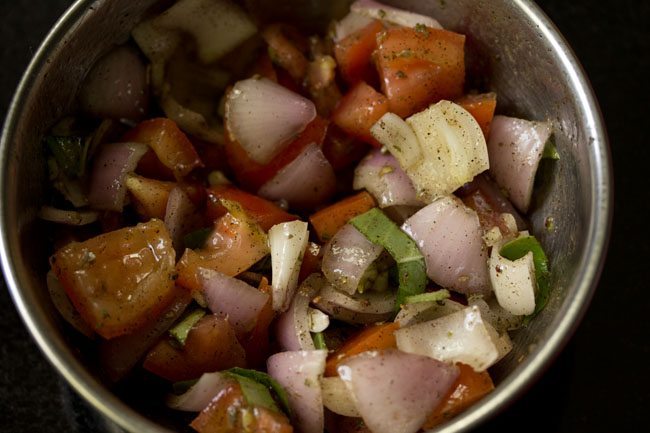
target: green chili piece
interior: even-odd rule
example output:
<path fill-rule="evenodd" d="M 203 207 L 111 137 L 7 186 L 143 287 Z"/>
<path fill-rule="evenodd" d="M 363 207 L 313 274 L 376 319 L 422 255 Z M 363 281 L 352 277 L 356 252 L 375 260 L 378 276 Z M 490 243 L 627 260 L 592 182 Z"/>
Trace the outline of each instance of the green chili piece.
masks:
<path fill-rule="evenodd" d="M 184 236 L 183 240 L 186 248 L 195 249 L 199 249 L 203 247 L 207 239 L 212 232 L 214 227 L 208 227 L 193 231 Z"/>
<path fill-rule="evenodd" d="M 81 137 L 75 136 L 50 136 L 45 139 L 47 145 L 58 164 L 59 167 L 63 170 L 66 175 L 76 177 L 83 175 L 85 163 L 85 144 Z"/>
<path fill-rule="evenodd" d="M 205 310 L 199 308 L 193 311 L 188 314 L 179 322 L 173 327 L 169 331 L 170 336 L 174 338 L 181 346 L 184 346 L 188 335 L 193 326 L 206 314 Z"/>
<path fill-rule="evenodd" d="M 423 293 L 427 282 L 426 269 L 424 259 L 415 242 L 381 211 L 376 207 L 354 218 L 349 222 L 370 241 L 385 248 L 397 264 L 399 283 L 397 295 L 396 310 L 404 303 L 407 297 Z"/>
<path fill-rule="evenodd" d="M 234 367 L 226 371 L 229 375 L 244 377 L 252 380 L 262 385 L 273 392 L 277 397 L 280 404 L 285 413 L 289 416 L 291 416 L 291 411 L 286 390 L 274 379 L 269 375 L 263 372 L 255 370 L 241 368 L 239 367 Z"/>
<path fill-rule="evenodd" d="M 411 304 L 423 302 L 436 302 L 444 300 L 449 298 L 450 294 L 448 290 L 445 289 L 441 289 L 436 291 L 432 292 L 423 293 L 418 295 L 409 296 L 405 298 L 405 304 Z"/>
<path fill-rule="evenodd" d="M 281 412 L 274 400 L 267 386 L 247 376 L 234 373 L 230 370 L 224 372 L 224 375 L 237 381 L 248 404 L 266 408 L 276 412 Z"/>
<path fill-rule="evenodd" d="M 316 332 L 318 333 L 313 333 L 311 334 L 315 349 L 320 350 L 327 350 L 327 346 L 324 338 L 324 334 L 321 332 Z"/>

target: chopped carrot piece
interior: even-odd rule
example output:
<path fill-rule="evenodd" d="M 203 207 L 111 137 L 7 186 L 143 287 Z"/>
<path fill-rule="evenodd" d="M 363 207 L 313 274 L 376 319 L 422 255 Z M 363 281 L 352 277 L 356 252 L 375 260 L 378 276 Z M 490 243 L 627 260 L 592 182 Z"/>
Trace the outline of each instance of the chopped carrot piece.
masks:
<path fill-rule="evenodd" d="M 375 201 L 369 193 L 364 191 L 352 196 L 344 199 L 313 214 L 309 219 L 319 239 L 324 242 L 332 238 L 337 231 L 347 223 L 350 219 L 367 211 L 376 206 Z"/>
<path fill-rule="evenodd" d="M 337 376 L 337 366 L 345 359 L 351 356 L 371 350 L 376 350 L 392 348 L 396 348 L 396 341 L 394 333 L 399 327 L 398 323 L 391 322 L 383 324 L 369 326 L 359 333 L 349 339 L 333 354 L 327 360 L 324 376 Z"/>
<path fill-rule="evenodd" d="M 492 92 L 488 93 L 473 95 L 466 95 L 454 101 L 465 109 L 475 118 L 486 138 L 488 137 L 492 120 L 494 116 L 496 105 L 496 93 Z"/>

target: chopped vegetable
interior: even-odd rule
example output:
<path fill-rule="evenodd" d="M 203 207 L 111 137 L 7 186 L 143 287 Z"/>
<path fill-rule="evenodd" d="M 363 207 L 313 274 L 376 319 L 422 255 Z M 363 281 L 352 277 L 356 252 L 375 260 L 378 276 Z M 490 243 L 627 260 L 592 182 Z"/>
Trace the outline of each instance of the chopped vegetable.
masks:
<path fill-rule="evenodd" d="M 45 140 L 48 147 L 57 162 L 58 165 L 67 176 L 78 177 L 84 174 L 86 162 L 86 147 L 87 143 L 84 143 L 81 137 L 75 136 L 48 136 Z"/>
<path fill-rule="evenodd" d="M 398 26 L 409 27 L 425 26 L 427 27 L 441 29 L 441 25 L 434 18 L 427 16 L 392 7 L 373 0 L 357 0 L 350 7 L 352 13 L 357 13 L 363 16 L 381 20 Z"/>
<path fill-rule="evenodd" d="M 531 315 L 535 310 L 535 268 L 533 258 L 533 253 L 530 251 L 522 257 L 516 260 L 509 260 L 500 255 L 497 247 L 493 247 L 489 261 L 490 279 L 494 293 L 500 306 L 513 315 Z"/>
<path fill-rule="evenodd" d="M 369 324 L 388 320 L 394 316 L 395 306 L 395 294 L 389 291 L 381 292 L 369 291 L 365 293 L 352 296 L 337 290 L 332 286 L 327 283 L 322 289 L 318 296 L 312 300 L 315 307 L 328 314 L 333 318 L 351 324 Z"/>
<path fill-rule="evenodd" d="M 164 219 L 166 212 L 167 204 L 170 192 L 176 185 L 175 183 L 146 178 L 134 174 L 130 174 L 125 177 L 125 183 L 126 187 L 134 201 L 134 206 L 141 217 L 146 220 L 153 218 Z"/>
<path fill-rule="evenodd" d="M 298 282 L 298 277 L 302 261 L 308 242 L 308 236 L 307 223 L 300 221 L 294 221 L 275 225 L 269 231 L 269 243 L 271 252 L 272 264 L 273 310 L 281 312 L 287 310 L 293 298 Z"/>
<path fill-rule="evenodd" d="M 357 418 L 361 416 L 357 409 L 351 393 L 342 379 L 338 375 L 334 376 L 321 378 L 321 384 L 323 399 L 323 405 L 332 412 L 348 417 L 355 417 Z M 340 432 L 340 430 L 336 430 L 335 431 Z M 334 374 L 337 374 L 335 370 Z"/>
<path fill-rule="evenodd" d="M 471 94 L 465 95 L 454 101 L 454 102 L 462 107 L 470 113 L 475 118 L 481 129 L 486 139 L 489 137 L 491 123 L 494 116 L 497 101 L 495 92 L 489 92 L 491 93 L 477 94 Z"/>
<path fill-rule="evenodd" d="M 332 122 L 350 135 L 366 142 L 376 147 L 382 146 L 373 136 L 370 131 L 371 127 L 389 110 L 389 106 L 387 98 L 363 81 L 359 81 L 339 102 L 336 108 L 332 114 Z"/>
<path fill-rule="evenodd" d="M 183 240 L 186 248 L 195 249 L 201 249 L 205 246 L 206 242 L 212 233 L 214 229 L 211 227 L 206 227 L 191 232 L 184 236 Z"/>
<path fill-rule="evenodd" d="M 206 314 L 205 310 L 198 308 L 185 315 L 185 317 L 178 323 L 172 328 L 169 331 L 170 336 L 172 337 L 182 346 L 184 345 L 188 335 L 193 326 Z"/>
<path fill-rule="evenodd" d="M 38 213 L 38 217 L 44 220 L 64 224 L 75 226 L 80 226 L 90 224 L 97 221 L 99 214 L 95 211 L 73 211 L 57 209 L 49 206 L 42 206 Z"/>
<path fill-rule="evenodd" d="M 437 291 L 424 293 L 417 295 L 409 296 L 405 298 L 405 304 L 411 304 L 423 302 L 436 302 L 448 299 L 450 295 L 448 290 L 442 289 Z"/>
<path fill-rule="evenodd" d="M 413 240 L 403 232 L 382 212 L 377 207 L 352 219 L 350 223 L 372 242 L 385 248 L 397 263 L 399 278 L 399 285 L 396 304 L 396 310 L 404 302 L 406 297 L 423 293 L 426 285 L 426 275 L 424 258 Z"/>
<path fill-rule="evenodd" d="M 315 332 L 317 333 L 312 333 L 312 337 L 315 349 L 318 350 L 327 350 L 327 346 L 322 332 Z"/>
<path fill-rule="evenodd" d="M 241 368 L 239 367 L 234 367 L 226 371 L 230 374 L 248 378 L 264 386 L 275 394 L 283 410 L 286 414 L 291 415 L 291 409 L 289 403 L 287 392 L 278 381 L 277 381 L 270 375 L 260 371 Z"/>
<path fill-rule="evenodd" d="M 297 291 L 288 310 L 278 317 L 276 331 L 276 335 L 280 348 L 285 351 L 312 350 L 316 348 L 310 333 L 311 323 L 309 311 L 310 310 L 309 303 L 319 292 L 326 283 L 325 279 L 319 274 L 315 273 L 306 278 Z"/>
<path fill-rule="evenodd" d="M 367 211 L 376 206 L 372 196 L 366 192 L 361 192 L 353 196 L 348 197 L 338 202 L 320 210 L 312 215 L 309 219 L 319 240 L 323 242 L 330 240 L 350 219 Z"/>
<path fill-rule="evenodd" d="M 371 63 L 371 56 L 377 45 L 377 35 L 384 29 L 384 25 L 380 21 L 376 20 L 366 26 L 355 32 L 350 34 L 335 44 L 334 51 L 335 57 L 341 74 L 343 78 L 347 83 L 352 84 L 362 80 L 368 82 L 372 82 L 376 81 L 376 73 Z"/>

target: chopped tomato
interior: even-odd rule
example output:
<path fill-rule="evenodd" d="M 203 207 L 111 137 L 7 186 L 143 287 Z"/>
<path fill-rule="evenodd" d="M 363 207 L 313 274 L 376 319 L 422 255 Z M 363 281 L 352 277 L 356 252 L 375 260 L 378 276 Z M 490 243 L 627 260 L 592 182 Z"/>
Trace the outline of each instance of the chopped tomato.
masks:
<path fill-rule="evenodd" d="M 318 211 L 309 218 L 316 234 L 321 242 L 329 241 L 350 219 L 367 211 L 376 206 L 375 199 L 368 193 L 363 191 L 355 195 L 348 197 L 338 202 Z"/>
<path fill-rule="evenodd" d="M 293 433 L 293 428 L 284 414 L 260 406 L 252 405 L 247 402 L 241 387 L 237 382 L 233 381 L 222 389 L 200 413 L 192 422 L 190 426 L 199 433 Z"/>
<path fill-rule="evenodd" d="M 168 231 L 159 219 L 104 234 L 80 243 L 72 242 L 55 253 L 51 260 L 53 270 L 81 317 L 101 336 L 108 339 L 129 333 L 157 318 L 174 297 L 175 253 Z"/>
<path fill-rule="evenodd" d="M 269 48 L 268 52 L 272 62 L 276 64 L 288 72 L 295 82 L 301 83 L 307 73 L 308 63 L 304 53 L 307 49 L 307 43 L 297 30 L 287 25 L 276 23 L 265 28 L 262 32 L 262 36 L 268 44 Z"/>
<path fill-rule="evenodd" d="M 371 60 L 372 53 L 377 47 L 377 35 L 385 28 L 381 21 L 375 20 L 367 26 L 349 35 L 345 38 L 337 43 L 334 48 L 334 54 L 342 76 L 348 84 L 353 84 L 361 80 L 369 82 L 375 81 L 376 73 L 372 65 Z"/>
<path fill-rule="evenodd" d="M 454 101 L 465 109 L 474 117 L 481 128 L 486 139 L 488 137 L 492 120 L 493 119 L 496 107 L 496 93 L 490 92 L 491 93 L 477 94 L 470 94 L 466 95 Z"/>
<path fill-rule="evenodd" d="M 460 413 L 494 389 L 494 385 L 487 371 L 481 372 L 475 372 L 470 366 L 460 363 L 456 365 L 459 367 L 460 373 L 455 386 L 451 389 L 450 393 L 444 401 L 437 406 L 427 419 L 422 429 L 430 429 Z"/>
<path fill-rule="evenodd" d="M 248 193 L 230 185 L 221 185 L 208 188 L 207 215 L 209 219 L 213 220 L 219 218 L 227 213 L 227 209 L 221 205 L 220 199 L 230 200 L 239 203 L 249 217 L 259 224 L 263 231 L 267 232 L 273 225 L 284 222 L 296 220 L 297 217 L 286 212 L 282 208 L 271 202 L 258 196 Z"/>
<path fill-rule="evenodd" d="M 153 150 L 162 164 L 173 171 L 176 178 L 181 178 L 187 175 L 195 168 L 202 166 L 202 163 L 197 153 L 189 139 L 178 127 L 174 121 L 166 118 L 157 118 L 141 122 L 134 128 L 125 134 L 121 140 L 141 143 L 149 145 Z"/>
<path fill-rule="evenodd" d="M 125 182 L 126 187 L 133 199 L 133 203 L 138 214 L 146 220 L 153 218 L 164 219 L 169 194 L 176 185 L 176 183 L 151 179 L 136 175 L 128 175 Z"/>
<path fill-rule="evenodd" d="M 135 172 L 145 177 L 150 178 L 169 181 L 175 180 L 174 172 L 163 164 L 153 150 L 149 149 L 143 156 L 138 163 Z"/>
<path fill-rule="evenodd" d="M 143 367 L 147 370 L 171 382 L 195 379 L 207 372 L 212 372 L 237 366 L 244 367 L 246 363 L 245 354 L 235 335 L 234 331 L 227 320 L 216 315 L 212 314 L 203 317 L 195 324 L 189 332 L 182 348 L 176 348 L 168 337 L 162 340 L 150 350 L 145 359 Z"/>
<path fill-rule="evenodd" d="M 396 341 L 394 333 L 399 327 L 398 323 L 391 322 L 383 324 L 369 326 L 354 336 L 349 339 L 334 353 L 328 356 L 324 376 L 338 376 L 337 369 L 338 365 L 347 358 L 370 350 L 374 350 L 396 348 Z"/>
<path fill-rule="evenodd" d="M 376 147 L 381 147 L 381 144 L 370 134 L 370 129 L 389 109 L 388 99 L 363 81 L 359 81 L 340 101 L 332 115 L 332 122 L 347 133 Z"/>
<path fill-rule="evenodd" d="M 451 31 L 418 26 L 414 28 L 392 28 L 378 36 L 378 47 L 375 58 L 381 81 L 382 90 L 389 100 L 390 110 L 402 117 L 407 117 L 442 99 L 454 99 L 462 95 L 465 75 L 464 56 L 464 48 L 465 36 Z"/>
<path fill-rule="evenodd" d="M 310 242 L 307 247 L 303 259 L 299 273 L 298 281 L 299 285 L 303 281 L 310 275 L 315 272 L 317 272 L 321 269 L 322 255 L 322 248 L 317 244 L 313 242 Z"/>
<path fill-rule="evenodd" d="M 230 276 L 234 276 L 244 271 L 269 253 L 269 249 L 266 236 L 261 229 L 254 221 L 250 220 L 241 209 L 235 216 L 230 212 L 215 221 L 214 230 L 207 240 L 204 247 L 196 250 L 187 249 L 177 265 L 178 277 L 177 283 L 190 290 L 201 290 L 200 274 L 202 268 L 215 270 Z"/>
<path fill-rule="evenodd" d="M 226 152 L 228 160 L 238 181 L 247 189 L 256 191 L 263 185 L 270 180 L 283 168 L 297 157 L 310 143 L 316 143 L 319 145 L 323 143 L 328 128 L 328 121 L 318 115 L 313 121 L 309 123 L 303 132 L 294 140 L 278 155 L 266 165 L 260 164 L 251 159 L 243 148 L 236 142 L 230 139 L 229 134 L 226 134 Z"/>

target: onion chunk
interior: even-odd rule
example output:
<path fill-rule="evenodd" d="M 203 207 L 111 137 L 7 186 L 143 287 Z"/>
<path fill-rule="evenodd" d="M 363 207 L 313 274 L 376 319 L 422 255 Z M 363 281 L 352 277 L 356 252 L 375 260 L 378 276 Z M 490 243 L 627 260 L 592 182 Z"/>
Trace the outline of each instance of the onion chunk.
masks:
<path fill-rule="evenodd" d="M 298 221 L 292 221 L 274 225 L 268 233 L 271 252 L 272 268 L 272 295 L 273 309 L 281 312 L 287 310 L 293 298 L 303 257 L 308 244 L 308 226 L 306 222 Z"/>

